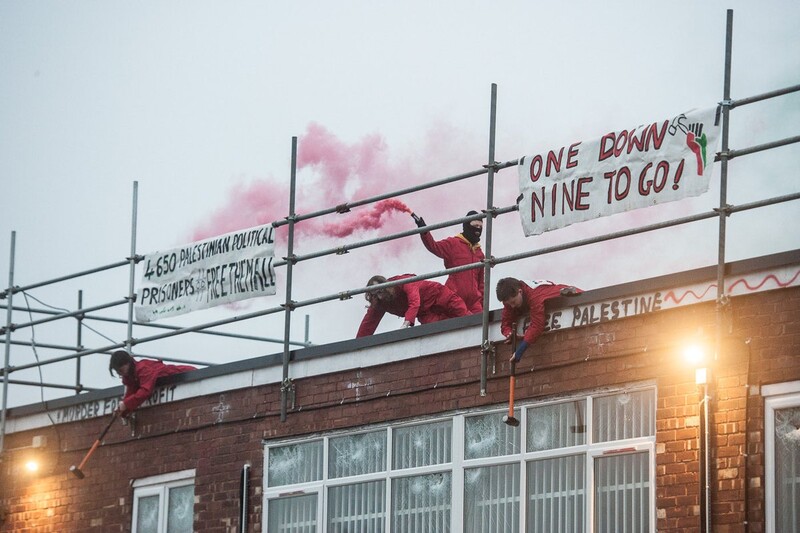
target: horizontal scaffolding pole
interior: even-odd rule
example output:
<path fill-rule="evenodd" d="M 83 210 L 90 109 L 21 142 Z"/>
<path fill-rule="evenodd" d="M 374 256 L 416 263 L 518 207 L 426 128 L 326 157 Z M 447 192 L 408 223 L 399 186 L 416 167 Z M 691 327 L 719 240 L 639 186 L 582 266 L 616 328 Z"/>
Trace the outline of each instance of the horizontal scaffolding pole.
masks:
<path fill-rule="evenodd" d="M 466 179 L 488 173 L 488 167 L 478 170 L 456 175 L 416 186 L 410 187 L 396 191 L 338 205 L 334 207 L 325 209 L 302 215 L 295 215 L 294 220 L 296 222 L 334 213 L 344 213 L 348 211 L 352 208 L 403 195 Z M 494 166 L 494 170 L 499 170 L 518 165 L 520 160 L 514 160 L 503 163 L 498 163 Z M 276 228 L 280 226 L 288 224 L 288 218 L 278 221 L 272 222 L 272 226 Z"/>
<path fill-rule="evenodd" d="M 207 331 L 199 331 L 196 333 L 211 335 L 247 340 L 275 343 L 283 343 L 282 339 L 263 337 L 241 334 L 227 332 Z M 36 308 L 26 308 L 15 306 L 11 309 L 21 312 L 30 312 L 34 314 L 59 315 L 61 311 L 48 310 Z M 92 315 L 86 315 L 82 317 L 85 320 L 91 320 L 122 324 L 127 324 L 127 320 L 115 318 Z M 167 329 L 176 330 L 181 328 L 176 326 L 146 322 L 134 321 L 134 325 L 159 329 Z M 314 345 L 312 342 L 290 341 L 290 344 L 306 347 Z M 64 348 L 56 346 L 47 346 L 37 343 L 37 346 L 75 350 L 75 347 Z M 6 309 L 6 305 L 0 305 L 0 309 Z M 12 340 L 12 344 L 16 343 Z"/>
<path fill-rule="evenodd" d="M 114 263 L 68 275 L 25 286 L 14 286 L 0 292 L 0 299 L 5 299 L 8 294 L 13 294 L 45 286 L 99 272 L 129 265 L 129 260 L 125 260 Z M 134 259 L 138 262 L 143 258 L 138 256 Z"/>
<path fill-rule="evenodd" d="M 794 136 L 771 142 L 737 150 L 730 150 L 727 152 L 727 159 L 730 160 L 736 157 L 752 154 L 774 148 L 800 142 L 800 136 Z M 726 155 L 724 152 L 720 152 L 715 156 L 715 161 L 721 161 Z"/>
<path fill-rule="evenodd" d="M 29 347 L 35 346 L 36 348 L 53 349 L 58 350 L 75 351 L 80 348 L 76 346 L 68 346 L 51 344 L 45 343 L 25 341 L 19 341 L 11 340 L 10 343 L 12 345 L 24 346 Z"/>
<path fill-rule="evenodd" d="M 128 298 L 126 298 L 112 302 L 92 307 L 64 313 L 59 313 L 53 316 L 25 323 L 17 324 L 11 324 L 9 328 L 11 331 L 55 321 L 64 318 L 83 316 L 87 312 L 95 311 L 129 303 L 128 302 Z M 7 327 L 0 328 L 0 334 L 4 334 Z"/>
<path fill-rule="evenodd" d="M 548 254 L 590 244 L 594 244 L 621 237 L 625 237 L 703 220 L 717 218 L 719 217 L 719 211 L 715 209 L 710 212 L 684 217 L 631 229 L 580 240 L 560 245 L 543 248 L 533 251 L 510 255 L 493 259 L 491 263 L 496 264 L 511 262 L 516 260 Z M 800 199 L 800 193 L 786 195 L 748 203 L 737 206 L 727 206 L 726 211 L 728 215 L 734 213 Z"/>
<path fill-rule="evenodd" d="M 102 390 L 95 388 L 85 387 L 81 385 L 66 385 L 47 383 L 43 383 L 31 381 L 15 380 L 9 380 L 8 382 L 9 384 L 29 386 L 36 387 L 44 387 L 71 390 L 80 392 L 81 391 L 89 391 Z"/>
<path fill-rule="evenodd" d="M 731 101 L 730 106 L 731 109 L 745 105 L 792 93 L 800 91 L 800 85 L 796 85 L 772 91 L 749 97 Z"/>
<path fill-rule="evenodd" d="M 487 213 L 478 213 L 480 214 L 472 215 L 439 223 L 432 224 L 377 238 L 361 241 L 351 244 L 298 256 L 295 256 L 294 261 L 298 262 L 321 257 L 328 255 L 338 255 L 346 253 L 351 250 L 397 239 L 412 235 L 424 233 L 434 230 L 452 226 L 458 224 L 469 221 L 478 220 L 482 220 L 487 217 Z M 495 216 L 519 210 L 517 205 L 499 209 L 494 209 L 490 216 Z M 277 262 L 274 266 L 279 266 Z M 286 263 L 285 259 L 282 264 Z"/>

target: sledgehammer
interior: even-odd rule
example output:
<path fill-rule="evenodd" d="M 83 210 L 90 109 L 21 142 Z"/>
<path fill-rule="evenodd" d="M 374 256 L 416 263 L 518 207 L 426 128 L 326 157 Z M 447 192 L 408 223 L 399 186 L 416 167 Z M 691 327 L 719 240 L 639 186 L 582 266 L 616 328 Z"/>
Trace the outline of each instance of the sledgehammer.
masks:
<path fill-rule="evenodd" d="M 102 440 L 115 421 L 118 415 L 116 411 L 113 414 L 111 419 L 108 424 L 97 439 L 95 441 L 92 446 L 78 466 L 72 465 L 69 470 L 73 474 L 79 479 L 83 479 L 85 476 L 82 470 L 90 457 L 101 444 Z"/>
<path fill-rule="evenodd" d="M 514 403 L 515 381 L 515 361 L 512 360 L 510 368 L 509 389 L 509 399 L 508 414 L 503 416 L 503 422 L 512 427 L 517 427 L 520 425 L 520 421 L 514 417 Z M 516 352 L 517 344 L 517 324 L 513 323 L 512 344 L 512 353 Z"/>

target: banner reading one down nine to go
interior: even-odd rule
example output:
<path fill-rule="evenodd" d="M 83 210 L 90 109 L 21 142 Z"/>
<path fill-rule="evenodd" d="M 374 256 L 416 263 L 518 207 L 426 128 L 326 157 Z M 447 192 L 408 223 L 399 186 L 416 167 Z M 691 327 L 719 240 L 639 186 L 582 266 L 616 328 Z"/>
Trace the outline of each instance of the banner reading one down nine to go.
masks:
<path fill-rule="evenodd" d="M 525 236 L 531 236 L 591 219 L 702 194 L 708 190 L 720 128 L 716 120 L 717 107 L 693 111 L 631 129 L 612 132 L 590 141 L 581 141 L 522 157 L 519 167 L 519 181 L 521 196 L 519 210 Z"/>
<path fill-rule="evenodd" d="M 136 308 L 136 319 L 142 321 L 149 321 L 255 297 L 276 294 L 276 280 L 273 266 L 274 256 L 273 228 L 268 224 L 207 239 L 169 250 L 148 254 L 143 260 L 144 270 Z"/>

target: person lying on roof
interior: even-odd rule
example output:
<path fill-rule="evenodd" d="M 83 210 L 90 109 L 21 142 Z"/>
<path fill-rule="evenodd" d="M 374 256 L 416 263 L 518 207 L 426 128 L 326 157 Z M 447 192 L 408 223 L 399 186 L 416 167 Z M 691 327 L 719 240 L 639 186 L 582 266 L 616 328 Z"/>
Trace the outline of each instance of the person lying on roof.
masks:
<path fill-rule="evenodd" d="M 109 364 L 109 372 L 113 376 L 115 371 L 122 378 L 122 382 L 125 387 L 125 394 L 116 411 L 120 416 L 127 417 L 149 398 L 155 388 L 156 380 L 160 377 L 196 370 L 194 366 L 184 365 L 168 365 L 158 360 L 150 360 L 144 359 L 137 361 L 125 350 L 117 350 L 111 356 Z"/>

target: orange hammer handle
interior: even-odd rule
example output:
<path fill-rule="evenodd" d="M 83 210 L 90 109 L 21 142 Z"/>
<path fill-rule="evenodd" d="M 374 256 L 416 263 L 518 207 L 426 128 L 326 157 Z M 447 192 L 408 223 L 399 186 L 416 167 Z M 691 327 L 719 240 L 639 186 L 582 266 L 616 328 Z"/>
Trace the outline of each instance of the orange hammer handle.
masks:
<path fill-rule="evenodd" d="M 99 446 L 101 442 L 98 438 L 93 444 L 92 446 L 81 462 L 78 467 L 78 470 L 82 470 L 86 463 L 90 457 Z"/>
<path fill-rule="evenodd" d="M 509 387 L 509 410 L 508 414 L 509 418 L 514 418 L 514 403 L 515 381 L 515 377 L 513 374 L 510 376 Z"/>

